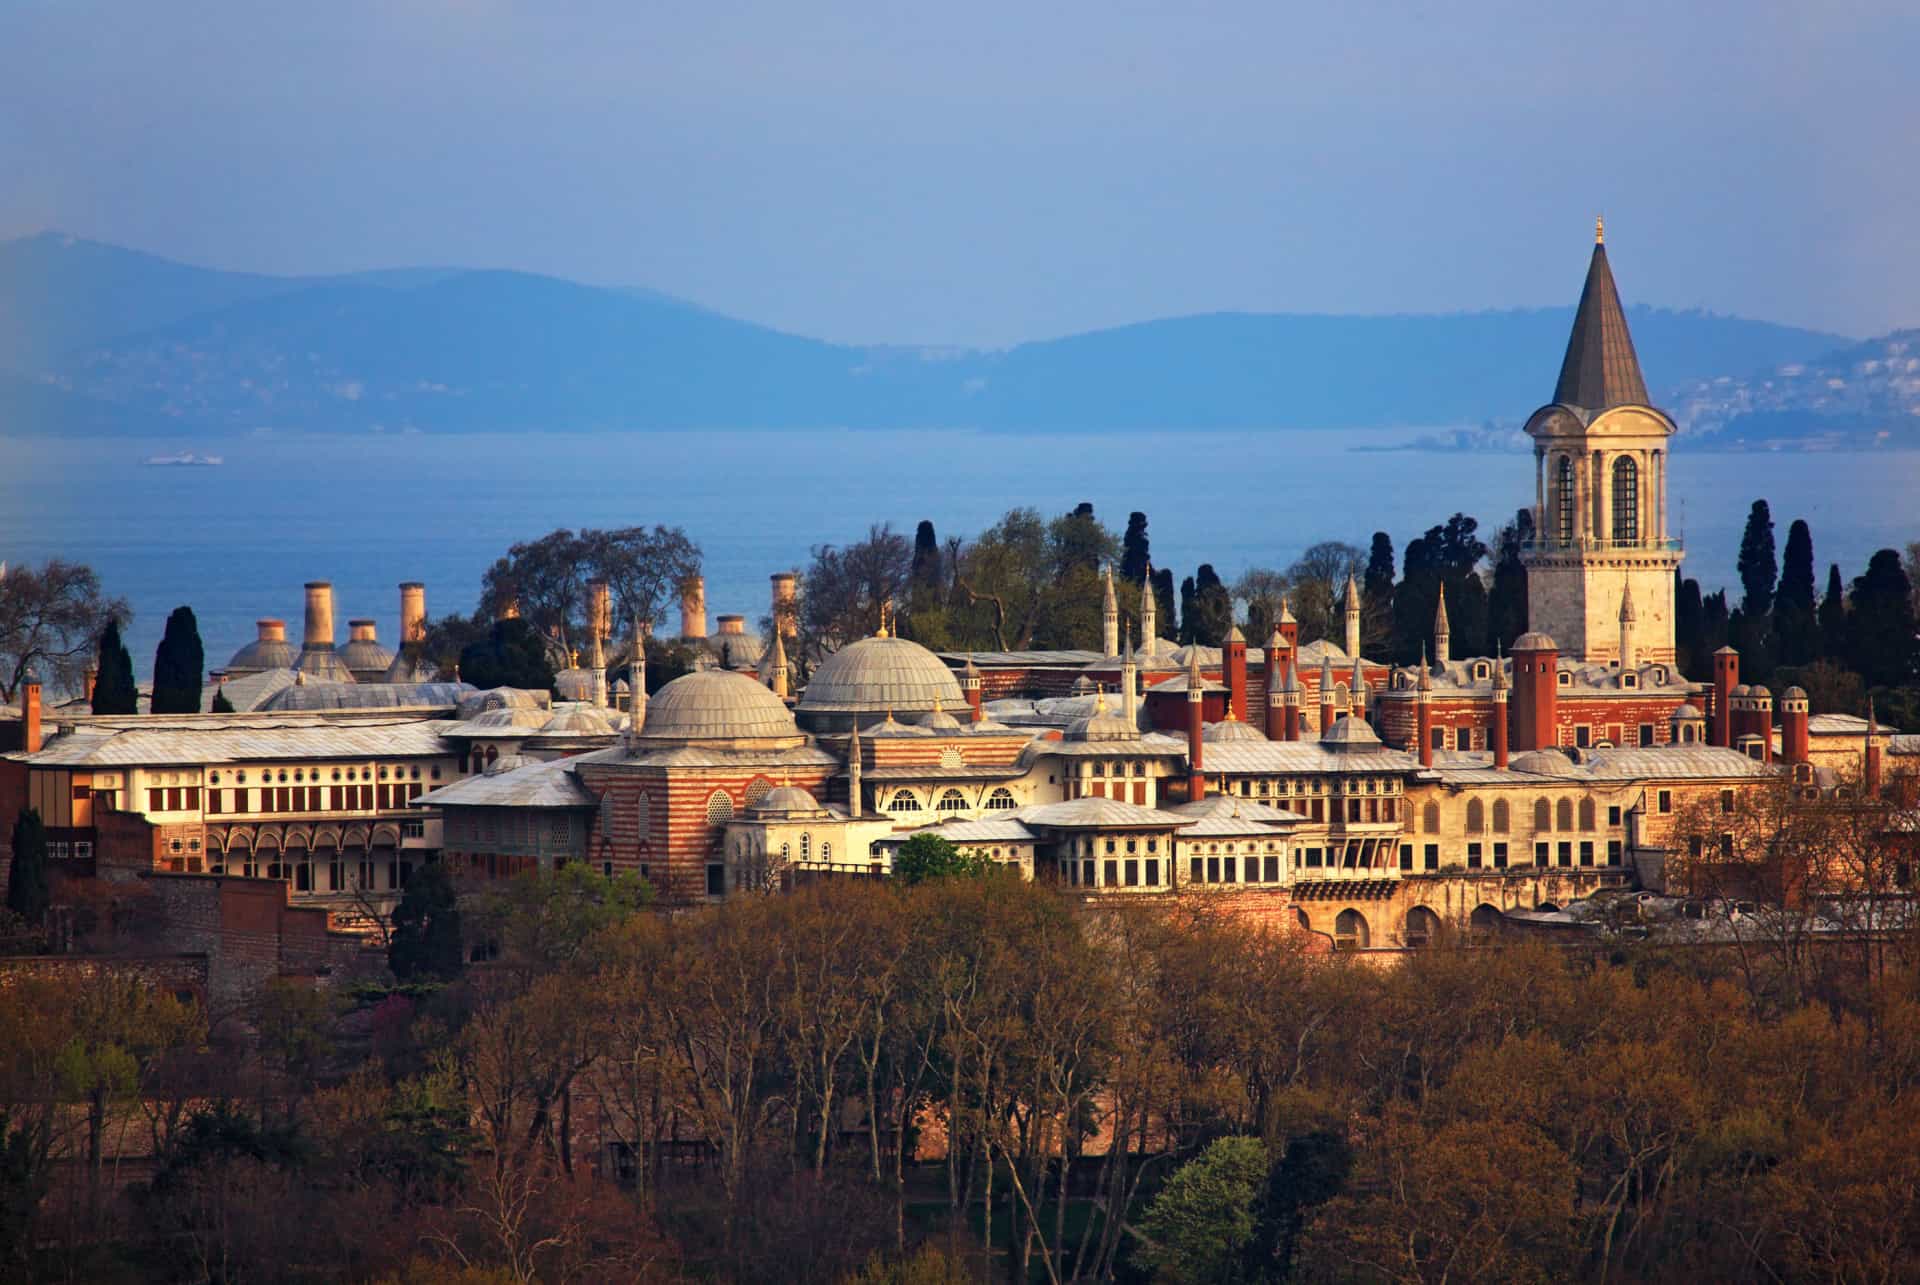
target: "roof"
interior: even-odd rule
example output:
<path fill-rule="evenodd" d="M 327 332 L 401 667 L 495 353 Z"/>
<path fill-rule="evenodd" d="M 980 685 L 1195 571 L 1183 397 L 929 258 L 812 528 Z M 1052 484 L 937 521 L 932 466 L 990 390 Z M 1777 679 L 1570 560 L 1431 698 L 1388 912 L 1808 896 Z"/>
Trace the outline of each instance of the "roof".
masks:
<path fill-rule="evenodd" d="M 1328 773 L 1360 771 L 1418 772 L 1421 766 L 1416 756 L 1384 746 L 1367 753 L 1357 754 L 1327 747 L 1316 741 L 1266 741 L 1262 742 L 1231 742 L 1207 746 L 1204 753 L 1204 772 L 1209 775 Z"/>
<path fill-rule="evenodd" d="M 548 762 L 538 762 L 509 771 L 474 776 L 423 794 L 415 800 L 416 804 L 447 806 L 514 807 L 521 808 L 577 808 L 598 806 L 598 796 L 579 781 L 570 769 L 570 761 L 564 759 Z"/>
<path fill-rule="evenodd" d="M 1276 827 L 1303 823 L 1307 818 L 1295 812 L 1230 795 L 1213 795 L 1196 802 L 1192 802 L 1165 809 L 1170 814 L 1192 819 L 1196 825 L 1182 832 L 1187 838 L 1229 833 L 1272 833 Z"/>
<path fill-rule="evenodd" d="M 1592 413 L 1623 405 L 1648 405 L 1649 399 L 1603 244 L 1596 240 L 1553 399 L 1557 403 Z"/>
<path fill-rule="evenodd" d="M 1193 824 L 1191 820 L 1172 813 L 1094 795 L 1066 802 L 1031 806 L 1017 811 L 1012 815 L 1028 827 L 1071 829 L 1154 828 L 1175 828 Z"/>
<path fill-rule="evenodd" d="M 104 729 L 92 727 L 55 737 L 39 753 L 23 757 L 35 766 L 104 768 L 317 759 L 371 759 L 451 754 L 453 750 L 440 734 L 446 723 L 418 718 L 362 721 L 350 723 L 280 721 L 268 715 L 237 720 L 232 716 L 214 716 L 210 719 L 169 722 L 165 727 Z"/>
<path fill-rule="evenodd" d="M 953 666 L 964 666 L 970 659 L 979 669 L 1053 667 L 1081 667 L 1106 659 L 1097 651 L 1077 649 L 1034 649 L 1026 650 L 963 652 L 942 652 L 937 655 L 944 662 Z"/>
<path fill-rule="evenodd" d="M 954 671 L 931 651 L 909 639 L 890 636 L 860 639 L 831 654 L 814 670 L 797 707 L 800 712 L 875 713 L 885 710 L 922 713 L 941 703 L 957 707 L 965 702 Z"/>
<path fill-rule="evenodd" d="M 666 684 L 649 701 L 639 735 L 639 741 L 738 740 L 799 737 L 799 730 L 784 702 L 752 677 L 726 670 L 707 670 L 686 674 Z"/>
<path fill-rule="evenodd" d="M 1808 720 L 1809 734 L 1815 736 L 1844 736 L 1863 737 L 1867 730 L 1867 719 L 1855 715 L 1828 713 L 1809 716 Z M 1896 731 L 1894 727 L 1876 720 L 1874 727 L 1875 733 L 1890 733 Z"/>
<path fill-rule="evenodd" d="M 263 700 L 258 707 L 265 711 L 317 710 L 417 707 L 453 709 L 477 689 L 465 682 L 377 683 L 314 681 L 299 684 L 287 683 Z"/>
<path fill-rule="evenodd" d="M 296 684 L 294 672 L 289 668 L 273 668 L 229 678 L 220 684 L 204 684 L 202 690 L 202 704 L 205 711 L 210 712 L 216 692 L 223 694 L 236 712 L 248 712 L 259 709 L 275 694 Z"/>
<path fill-rule="evenodd" d="M 935 834 L 956 843 L 1025 843 L 1035 841 L 1037 835 L 1020 821 L 1009 816 L 975 819 L 949 818 L 937 823 L 912 830 L 892 833 L 874 842 L 897 845 L 918 834 Z"/>

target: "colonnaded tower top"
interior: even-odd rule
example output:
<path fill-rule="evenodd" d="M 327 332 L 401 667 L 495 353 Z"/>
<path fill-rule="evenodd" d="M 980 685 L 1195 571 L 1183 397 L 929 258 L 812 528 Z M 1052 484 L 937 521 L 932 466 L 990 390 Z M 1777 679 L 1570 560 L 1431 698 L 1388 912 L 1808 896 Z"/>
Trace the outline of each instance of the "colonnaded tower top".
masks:
<path fill-rule="evenodd" d="M 1597 222 L 1594 249 L 1552 402 L 1533 413 L 1524 429 L 1534 442 L 1536 469 L 1535 535 L 1522 554 L 1528 577 L 1529 629 L 1552 636 L 1562 656 L 1600 664 L 1620 664 L 1622 602 L 1631 599 L 1636 614 L 1637 661 L 1674 659 L 1674 580 L 1683 553 L 1678 540 L 1669 537 L 1667 491 L 1669 440 L 1677 429 L 1668 415 L 1651 405 L 1606 254 L 1603 224 Z"/>

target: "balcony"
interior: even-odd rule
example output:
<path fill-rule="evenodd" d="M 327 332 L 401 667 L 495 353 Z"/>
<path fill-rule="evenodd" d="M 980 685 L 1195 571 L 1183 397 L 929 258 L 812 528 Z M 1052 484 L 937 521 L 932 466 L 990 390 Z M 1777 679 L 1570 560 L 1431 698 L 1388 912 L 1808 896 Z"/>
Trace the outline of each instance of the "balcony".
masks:
<path fill-rule="evenodd" d="M 1568 541 L 1540 538 L 1524 542 L 1521 552 L 1549 554 L 1584 552 L 1626 552 L 1669 553 L 1681 551 L 1682 543 L 1679 539 L 1661 539 L 1615 540 L 1592 537 L 1583 537 Z"/>

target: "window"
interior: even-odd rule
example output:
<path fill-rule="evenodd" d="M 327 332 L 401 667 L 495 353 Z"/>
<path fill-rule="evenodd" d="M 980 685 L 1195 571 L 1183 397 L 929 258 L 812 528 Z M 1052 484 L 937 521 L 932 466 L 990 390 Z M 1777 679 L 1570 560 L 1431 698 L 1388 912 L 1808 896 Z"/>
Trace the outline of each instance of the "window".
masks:
<path fill-rule="evenodd" d="M 1590 747 L 1592 740 L 1591 726 L 1582 724 L 1575 727 L 1574 731 L 1575 739 L 1575 745 L 1580 748 Z"/>
<path fill-rule="evenodd" d="M 1404 920 L 1403 940 L 1406 946 L 1417 949 L 1425 946 L 1438 939 L 1440 931 L 1440 922 L 1436 913 L 1426 906 L 1414 906 L 1407 911 Z"/>
<path fill-rule="evenodd" d="M 1730 789 L 1723 789 L 1720 795 L 1720 812 L 1729 815 L 1735 811 L 1735 798 L 1734 791 Z"/>
<path fill-rule="evenodd" d="M 1466 829 L 1469 834 L 1476 834 L 1483 833 L 1485 829 L 1485 810 L 1483 802 L 1479 798 L 1469 799 L 1466 811 Z"/>
<path fill-rule="evenodd" d="M 708 798 L 706 810 L 708 824 L 723 824 L 733 819 L 734 810 L 731 798 L 723 790 L 715 790 Z"/>
<path fill-rule="evenodd" d="M 1456 742 L 1455 749 L 1462 751 L 1470 751 L 1473 747 L 1473 734 L 1470 728 L 1463 727 L 1456 730 L 1455 738 Z"/>
<path fill-rule="evenodd" d="M 1672 812 L 1672 791 L 1663 789 L 1657 792 L 1656 804 L 1658 813 L 1665 814 Z"/>
<path fill-rule="evenodd" d="M 1607 864 L 1611 866 L 1617 866 L 1622 865 L 1623 849 L 1621 840 L 1609 840 L 1607 847 Z"/>
<path fill-rule="evenodd" d="M 1533 827 L 1536 832 L 1545 832 L 1551 830 L 1551 803 L 1546 799 L 1537 799 L 1534 808 L 1534 816 Z"/>
<path fill-rule="evenodd" d="M 1653 723 L 1641 723 L 1638 727 L 1638 746 L 1643 747 L 1652 747 L 1655 743 L 1655 729 Z"/>
<path fill-rule="evenodd" d="M 823 842 L 821 845 L 821 856 L 820 858 L 823 863 L 830 863 L 832 859 L 831 842 Z"/>
<path fill-rule="evenodd" d="M 1431 728 L 1430 735 L 1430 743 L 1432 748 L 1436 750 L 1444 750 L 1446 746 L 1446 729 L 1441 727 Z"/>
<path fill-rule="evenodd" d="M 1437 834 L 1440 830 L 1440 812 L 1437 803 L 1429 802 L 1423 807 L 1422 816 L 1422 829 L 1424 833 Z"/>
<path fill-rule="evenodd" d="M 1573 804 L 1571 799 L 1561 798 L 1556 805 L 1556 828 L 1562 831 L 1569 831 L 1573 829 Z"/>
<path fill-rule="evenodd" d="M 1608 812 L 1608 824 L 1610 828 L 1617 827 L 1621 824 L 1622 816 L 1622 808 L 1618 805 L 1610 805 Z"/>
<path fill-rule="evenodd" d="M 1159 886 L 1159 860 L 1150 858 L 1144 862 L 1144 882 L 1146 886 Z"/>
<path fill-rule="evenodd" d="M 1557 850 L 1558 864 L 1562 867 L 1570 867 L 1572 863 L 1572 843 L 1567 841 L 1563 841 L 1558 844 Z"/>
<path fill-rule="evenodd" d="M 1534 846 L 1534 863 L 1537 868 L 1547 867 L 1550 863 L 1550 843 L 1543 841 L 1537 841 Z"/>
<path fill-rule="evenodd" d="M 1495 842 L 1493 846 L 1493 868 L 1498 869 L 1506 869 L 1508 862 L 1508 845 L 1503 842 Z"/>
<path fill-rule="evenodd" d="M 1582 831 L 1591 832 L 1596 829 L 1596 806 L 1592 799 L 1588 798 L 1580 800 L 1579 807 L 1579 827 Z"/>
<path fill-rule="evenodd" d="M 987 800 L 986 807 L 990 810 L 1013 810 L 1017 805 L 1013 795 L 1008 789 L 1002 787 L 994 790 Z"/>
<path fill-rule="evenodd" d="M 1570 457 L 1564 454 L 1558 457 L 1554 487 L 1555 497 L 1555 538 L 1562 543 L 1571 543 L 1574 531 L 1574 469 Z"/>
<path fill-rule="evenodd" d="M 1124 861 L 1123 872 L 1123 881 L 1126 886 L 1138 886 L 1139 881 L 1138 876 L 1139 872 L 1137 859 L 1128 859 Z"/>
<path fill-rule="evenodd" d="M 1410 872 L 1413 868 L 1413 844 L 1401 844 L 1399 852 L 1399 865 L 1401 870 Z"/>
<path fill-rule="evenodd" d="M 709 863 L 706 867 L 706 895 L 714 897 L 725 896 L 725 866 L 721 863 Z"/>
<path fill-rule="evenodd" d="M 1589 867 L 1594 864 L 1594 845 L 1592 841 L 1581 841 L 1579 845 L 1579 865 Z"/>
<path fill-rule="evenodd" d="M 1466 864 L 1468 869 L 1482 869 L 1483 848 L 1481 843 L 1471 841 L 1467 846 Z"/>
<path fill-rule="evenodd" d="M 940 812 L 957 812 L 966 810 L 967 806 L 965 799 L 958 789 L 948 789 L 943 792 L 936 805 L 936 810 Z"/>
<path fill-rule="evenodd" d="M 1508 801 L 1503 799 L 1499 799 L 1494 802 L 1492 811 L 1493 821 L 1493 829 L 1495 833 L 1508 833 L 1510 829 L 1510 809 Z"/>
<path fill-rule="evenodd" d="M 1439 864 L 1439 844 L 1425 844 L 1423 854 L 1423 869 L 1427 871 L 1437 871 Z"/>
<path fill-rule="evenodd" d="M 1317 847 L 1310 847 L 1305 849 L 1305 865 L 1309 868 L 1319 868 L 1322 863 L 1322 850 Z"/>
<path fill-rule="evenodd" d="M 1102 864 L 1102 876 L 1105 886 L 1115 886 L 1119 885 L 1118 870 L 1118 861 L 1111 859 L 1107 859 Z"/>
<path fill-rule="evenodd" d="M 1639 539 L 1638 522 L 1639 504 L 1638 485 L 1639 477 L 1637 463 L 1631 456 L 1624 455 L 1616 457 L 1612 467 L 1612 540 L 1629 543 Z"/>

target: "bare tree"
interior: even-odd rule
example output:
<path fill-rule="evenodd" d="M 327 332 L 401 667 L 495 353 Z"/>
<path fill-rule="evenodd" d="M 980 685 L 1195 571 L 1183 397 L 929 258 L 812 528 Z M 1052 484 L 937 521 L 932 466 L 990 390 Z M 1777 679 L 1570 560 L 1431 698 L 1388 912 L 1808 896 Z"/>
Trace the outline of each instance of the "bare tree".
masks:
<path fill-rule="evenodd" d="M 28 668 L 41 668 L 41 676 L 68 690 L 76 689 L 100 632 L 110 619 L 125 627 L 132 617 L 125 599 L 103 597 L 96 573 L 87 565 L 51 559 L 40 568 L 8 567 L 0 577 L 0 699 L 12 701 Z"/>

